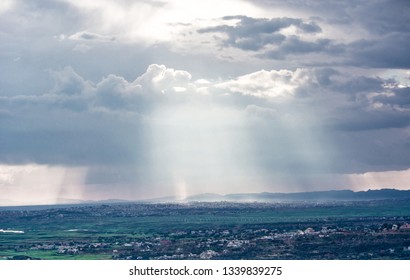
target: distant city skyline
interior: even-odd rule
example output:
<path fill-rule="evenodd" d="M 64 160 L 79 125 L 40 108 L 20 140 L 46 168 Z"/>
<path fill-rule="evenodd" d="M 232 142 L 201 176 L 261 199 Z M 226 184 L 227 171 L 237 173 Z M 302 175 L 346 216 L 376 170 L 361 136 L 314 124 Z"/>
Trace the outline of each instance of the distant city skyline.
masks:
<path fill-rule="evenodd" d="M 387 188 L 410 189 L 410 57 L 407 52 L 410 41 L 410 2 L 400 0 L 317 1 L 297 0 L 212 0 L 203 2 L 184 0 L 136 0 L 132 1 L 96 0 L 8 0 L 0 2 L 0 163 L 0 201 L 12 200 L 27 204 L 60 198 L 91 200 L 116 199 L 139 200 L 165 196 L 183 197 L 204 193 L 295 192 L 344 189 L 359 190 Z"/>

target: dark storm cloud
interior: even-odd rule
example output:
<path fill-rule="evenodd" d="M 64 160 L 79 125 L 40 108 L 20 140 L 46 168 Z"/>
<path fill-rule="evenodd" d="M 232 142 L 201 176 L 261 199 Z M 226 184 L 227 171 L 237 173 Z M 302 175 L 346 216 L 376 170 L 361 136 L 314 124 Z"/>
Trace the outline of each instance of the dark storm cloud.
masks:
<path fill-rule="evenodd" d="M 0 73 L 1 71 L 0 80 L 1 94 L 30 94 L 42 92 L 49 88 L 51 81 L 49 76 L 45 70 L 56 65 L 63 60 L 70 56 L 61 54 L 67 52 L 67 48 L 62 48 L 54 37 L 58 36 L 66 32 L 75 32 L 86 21 L 82 16 L 81 12 L 66 2 L 50 0 L 42 1 L 37 0 L 33 1 L 17 1 L 13 1 L 12 9 L 8 11 L 0 16 Z"/>
<path fill-rule="evenodd" d="M 315 41 L 311 42 L 302 40 L 297 36 L 289 36 L 283 43 L 273 50 L 267 51 L 259 56 L 262 58 L 268 58 L 272 59 L 281 60 L 286 59 L 290 55 L 304 55 L 317 53 L 321 54 L 330 55 L 336 55 L 340 54 L 344 52 L 344 48 L 342 46 L 334 44 L 331 40 L 327 39 L 319 39 Z"/>
<path fill-rule="evenodd" d="M 201 156 L 201 151 L 196 151 L 193 139 L 202 140 L 195 131 L 207 126 L 206 118 L 214 118 L 211 126 L 218 137 L 231 133 L 238 141 L 219 144 L 226 150 L 242 141 L 245 146 L 254 143 L 252 151 L 255 160 L 253 164 L 264 176 L 274 171 L 284 174 L 347 173 L 404 169 L 410 165 L 405 130 L 410 126 L 407 100 L 408 88 L 401 87 L 397 81 L 368 76 L 352 75 L 330 68 L 260 71 L 226 81 L 194 82 L 189 72 L 170 69 L 159 65 L 151 65 L 144 73 L 131 82 L 118 75 L 109 75 L 96 84 L 84 78 L 70 67 L 57 72 L 51 72 L 56 84 L 46 94 L 26 96 L 2 96 L 0 102 L 0 112 L 4 112 L 0 121 L 0 162 L 8 164 L 33 163 L 72 166 L 89 166 L 86 182 L 90 184 L 133 183 L 152 184 L 156 177 L 172 179 L 171 171 L 155 171 L 169 162 L 180 165 L 185 171 L 185 175 L 193 180 L 208 163 L 197 163 L 191 154 Z M 203 119 L 195 120 L 195 113 L 187 113 L 180 124 L 174 122 L 156 123 L 154 114 L 174 108 L 176 114 L 182 104 L 221 108 L 225 112 L 236 112 L 235 118 L 241 116 L 241 123 L 225 124 L 227 115 L 216 116 L 211 112 Z M 192 117 L 195 123 L 183 125 Z M 205 96 L 200 93 L 206 84 Z M 241 162 L 246 168 L 246 156 Z M 246 131 L 247 138 L 241 140 Z M 217 160 L 211 164 L 221 163 Z"/>
<path fill-rule="evenodd" d="M 317 69 L 312 72 L 313 78 L 306 83 L 294 91 L 302 101 L 307 103 L 304 106 L 315 109 L 317 113 L 321 114 L 322 124 L 332 130 L 343 131 L 359 131 L 378 130 L 398 128 L 407 128 L 410 124 L 410 114 L 406 109 L 409 103 L 407 99 L 408 87 L 400 87 L 399 83 L 392 79 L 383 79 L 379 77 L 372 77 L 359 75 L 355 76 L 342 73 L 330 68 L 325 69 Z"/>
<path fill-rule="evenodd" d="M 409 86 L 404 88 L 394 88 L 391 93 L 392 94 L 386 95 L 380 95 L 373 98 L 374 102 L 380 102 L 383 104 L 394 106 L 397 108 L 408 109 L 410 108 L 410 90 Z"/>
<path fill-rule="evenodd" d="M 406 33 L 410 31 L 410 15 L 408 12 L 410 8 L 410 1 L 402 0 L 376 0 L 372 1 L 360 0 L 336 1 L 327 1 L 291 0 L 287 1 L 273 0 L 251 0 L 253 4 L 259 5 L 264 7 L 282 9 L 287 9 L 311 16 L 321 18 L 326 21 L 333 24 L 348 25 L 357 23 L 367 30 L 375 34 L 384 35 L 394 32 L 404 32 Z"/>
<path fill-rule="evenodd" d="M 410 32 L 406 33 L 393 33 L 377 39 L 370 40 L 363 39 L 352 43 L 346 46 L 346 50 L 349 54 L 347 64 L 358 66 L 381 68 L 410 68 L 410 57 L 408 54 L 408 47 L 410 44 Z"/>
<path fill-rule="evenodd" d="M 311 124 L 313 130 L 319 129 L 326 134 L 332 135 L 336 133 L 364 133 L 368 131 L 396 129 L 406 129 L 410 124 L 410 118 L 407 99 L 408 87 L 402 88 L 391 79 L 383 79 L 379 77 L 373 77 L 343 73 L 331 68 L 325 68 L 289 73 L 283 72 L 284 85 L 294 86 L 288 101 L 286 98 L 287 92 L 281 101 L 281 96 L 276 103 L 274 98 L 269 102 L 269 94 L 278 95 L 283 89 L 279 81 L 281 77 L 274 75 L 266 75 L 276 82 L 277 89 L 274 84 L 269 84 L 269 79 L 261 79 L 259 75 L 254 75 L 247 78 L 238 78 L 235 82 L 231 82 L 226 88 L 235 94 L 228 96 L 221 95 L 220 100 L 224 100 L 224 104 L 229 104 L 244 108 L 247 113 L 265 119 L 269 119 L 274 123 L 279 120 L 298 115 L 298 112 L 306 112 L 313 120 Z M 257 94 L 266 90 L 267 96 L 262 98 Z M 378 161 L 384 161 L 381 156 Z"/>
<path fill-rule="evenodd" d="M 223 42 L 225 46 L 230 46 L 246 50 L 251 50 L 255 51 L 263 48 L 268 45 L 280 45 L 287 37 L 279 33 L 282 29 L 292 26 L 296 27 L 301 33 L 316 33 L 321 32 L 321 28 L 314 22 L 306 22 L 301 19 L 289 18 L 275 18 L 269 19 L 257 18 L 253 18 L 245 16 L 227 16 L 222 19 L 227 21 L 232 20 L 240 20 L 235 26 L 229 25 L 221 25 L 214 27 L 203 28 L 198 30 L 199 33 L 204 33 L 219 32 L 224 33 L 229 37 Z"/>
<path fill-rule="evenodd" d="M 77 128 L 78 122 L 97 123 L 88 120 L 79 118 L 79 119 L 66 124 L 71 126 L 71 131 L 67 126 L 58 130 L 53 130 L 45 128 L 36 128 L 34 123 L 26 123 L 32 127 L 24 131 L 15 131 L 12 129 L 3 130 L 8 134 L 0 136 L 1 148 L 1 162 L 9 164 L 25 164 L 34 162 L 38 164 L 78 166 L 100 164 L 103 162 L 106 164 L 142 164 L 139 160 L 137 148 L 118 136 L 123 135 L 126 131 L 130 138 L 134 133 L 136 139 L 134 144 L 141 148 L 140 138 L 136 132 L 131 132 L 136 129 L 131 126 L 124 128 L 117 128 L 122 123 L 117 123 L 110 127 L 111 132 L 103 132 L 102 128 L 89 128 L 86 130 L 81 130 Z"/>
<path fill-rule="evenodd" d="M 407 128 L 410 124 L 410 116 L 407 109 L 410 102 L 408 96 L 409 88 L 401 86 L 398 82 L 392 79 L 383 79 L 379 77 L 357 76 L 348 76 L 331 69 L 319 69 L 314 72 L 315 82 L 300 88 L 296 91 L 301 96 L 311 96 L 311 92 L 322 92 L 322 97 L 314 94 L 312 102 L 320 100 L 323 97 L 330 99 L 325 102 L 329 105 L 333 103 L 333 111 L 324 116 L 325 124 L 328 128 L 344 131 L 359 131 L 378 130 L 400 128 Z M 312 103 L 310 107 L 316 107 Z"/>
<path fill-rule="evenodd" d="M 32 163 L 77 166 L 101 164 L 140 164 L 142 159 L 138 154 L 144 149 L 145 143 L 144 125 L 138 115 L 125 121 L 118 116 L 108 113 L 93 111 L 91 99 L 82 96 L 72 97 L 67 97 L 61 93 L 59 97 L 54 95 L 13 98 L 13 100 L 3 100 L 1 107 L 7 108 L 9 114 L 0 121 L 0 125 L 2 132 L 0 136 L 0 161 L 9 164 L 19 164 Z"/>
<path fill-rule="evenodd" d="M 408 147 L 409 142 L 406 130 L 399 128 L 391 128 L 385 129 L 378 129 L 367 131 L 348 131 L 338 132 L 333 134 L 333 145 L 338 149 L 338 156 L 342 156 L 343 160 L 339 161 L 335 157 L 334 166 L 334 171 L 338 173 L 363 173 L 371 171 L 402 170 L 408 169 L 410 162 L 410 151 Z"/>
<path fill-rule="evenodd" d="M 247 51 L 257 52 L 257 57 L 283 60 L 292 55 L 301 60 L 300 64 L 317 66 L 326 62 L 341 65 L 361 67 L 388 68 L 410 68 L 410 59 L 407 49 L 410 44 L 410 1 L 388 1 L 384 0 L 370 1 L 306 1 L 302 0 L 288 1 L 267 1 L 261 0 L 251 2 L 268 8 L 289 9 L 299 12 L 314 20 L 307 21 L 299 18 L 275 18 L 269 19 L 253 18 L 245 16 L 228 16 L 222 19 L 227 20 L 237 20 L 237 24 L 223 25 L 200 29 L 199 33 L 216 32 L 226 34 L 227 39 L 221 39 L 223 46 L 238 48 Z M 350 28 L 353 32 L 359 31 L 363 38 L 354 40 L 344 40 L 349 37 L 343 37 L 330 39 L 325 37 L 333 34 L 323 33 L 321 25 L 344 29 L 347 33 Z M 283 35 L 280 31 L 293 25 L 302 34 L 310 33 L 314 34 L 319 33 L 324 35 L 320 37 L 307 40 L 298 35 Z M 319 55 L 315 61 L 311 59 L 310 55 Z"/>
<path fill-rule="evenodd" d="M 136 184 L 140 186 L 169 185 L 179 180 L 204 181 L 203 185 L 211 185 L 209 178 L 248 176 L 244 170 L 255 169 L 255 174 L 268 181 L 278 174 L 290 178 L 296 177 L 304 185 L 303 174 L 336 173 L 352 173 L 408 169 L 410 165 L 408 132 L 410 124 L 409 87 L 397 73 L 397 80 L 388 78 L 383 69 L 409 68 L 410 62 L 407 49 L 410 44 L 409 1 L 301 1 L 251 1 L 266 8 L 265 13 L 259 10 L 243 16 L 208 15 L 203 19 L 184 21 L 184 25 L 166 24 L 154 17 L 163 12 L 164 3 L 145 1 L 107 1 L 82 9 L 72 1 L 49 1 L 15 1 L 15 5 L 0 16 L 0 164 L 16 165 L 29 163 L 87 168 L 86 184 Z M 152 39 L 149 33 L 139 37 L 140 26 L 129 26 L 140 14 L 138 9 L 128 9 L 134 3 L 153 4 L 152 14 L 138 18 L 141 22 L 161 27 Z M 283 17 L 262 18 L 277 7 Z M 164 63 L 185 72 L 152 63 Z M 172 39 L 162 42 L 162 34 Z M 118 18 L 119 13 L 128 19 Z"/>
<path fill-rule="evenodd" d="M 97 84 L 84 79 L 69 66 L 60 71 L 51 73 L 56 83 L 49 93 L 38 95 L 0 96 L 0 112 L 4 112 L 4 117 L 0 121 L 2 133 L 0 137 L 0 162 L 11 164 L 18 164 L 30 162 L 49 164 L 85 165 L 90 164 L 142 164 L 147 161 L 144 157 L 149 137 L 149 132 L 141 114 L 149 115 L 154 103 L 158 105 L 165 102 L 173 102 L 174 86 L 186 86 L 190 79 L 190 75 L 184 71 L 176 71 L 160 66 L 153 65 L 145 73 L 132 83 L 128 82 L 122 77 L 110 75 Z"/>
<path fill-rule="evenodd" d="M 354 8 L 347 8 L 346 11 L 351 14 L 352 19 L 374 34 L 377 34 L 381 36 L 385 36 L 392 33 L 401 33 L 405 34 L 410 32 L 410 2 L 405 0 L 378 0 L 376 1 L 352 1 Z"/>
<path fill-rule="evenodd" d="M 337 56 L 345 52 L 345 46 L 342 45 L 325 38 L 309 40 L 302 39 L 298 34 L 316 34 L 322 31 L 321 27 L 313 21 L 306 21 L 302 19 L 294 18 L 276 18 L 268 19 L 254 18 L 243 16 L 226 16 L 222 20 L 240 20 L 234 25 L 222 25 L 200 29 L 197 31 L 200 33 L 206 33 L 217 32 L 225 34 L 229 37 L 223 40 L 223 45 L 227 47 L 233 47 L 248 51 L 258 51 L 257 57 L 279 60 L 284 60 L 290 55 L 305 55 L 317 53 L 332 56 Z M 284 35 L 279 32 L 287 27 L 295 27 L 298 31 L 293 35 Z"/>
<path fill-rule="evenodd" d="M 407 134 L 410 122 L 408 87 L 400 87 L 398 83 L 391 80 L 374 77 L 349 75 L 332 69 L 319 69 L 299 74 L 300 81 L 304 81 L 294 90 L 294 96 L 289 103 L 285 102 L 247 106 L 247 112 L 264 120 L 269 120 L 263 127 L 263 122 L 256 124 L 254 134 L 258 143 L 267 143 L 268 139 L 274 139 L 275 145 L 261 145 L 258 149 L 262 168 L 270 169 L 281 168 L 285 170 L 298 170 L 298 172 L 316 172 L 317 170 L 340 173 L 359 173 L 363 172 L 405 169 L 410 165 Z M 303 139 L 310 133 L 302 130 L 315 131 L 320 140 L 307 151 L 297 151 L 304 141 L 295 145 L 294 134 L 285 132 L 291 124 L 285 120 L 293 119 L 300 124 L 301 131 L 296 134 Z M 325 166 L 321 165 L 322 161 L 313 155 L 333 160 Z M 284 155 L 275 147 L 286 147 L 285 150 L 295 152 Z M 311 160 L 301 155 L 310 153 L 315 160 Z M 296 117 L 302 111 L 306 119 Z M 306 120 L 313 117 L 312 123 Z"/>

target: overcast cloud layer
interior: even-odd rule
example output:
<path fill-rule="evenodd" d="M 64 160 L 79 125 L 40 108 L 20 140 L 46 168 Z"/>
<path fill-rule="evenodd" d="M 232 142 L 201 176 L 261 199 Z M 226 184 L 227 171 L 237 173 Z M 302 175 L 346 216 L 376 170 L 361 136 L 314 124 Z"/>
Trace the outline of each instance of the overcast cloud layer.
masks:
<path fill-rule="evenodd" d="M 0 148 L 0 205 L 12 200 L 28 203 L 53 200 L 58 197 L 90 199 L 120 198 L 137 199 L 173 195 L 183 196 L 205 192 L 227 193 L 238 192 L 287 192 L 332 189 L 364 189 L 385 187 L 407 189 L 410 176 L 410 66 L 410 4 L 406 1 L 305 1 L 301 0 L 287 1 L 263 0 L 251 1 L 215 0 L 200 4 L 189 1 L 150 1 L 7 0 L 0 3 Z"/>

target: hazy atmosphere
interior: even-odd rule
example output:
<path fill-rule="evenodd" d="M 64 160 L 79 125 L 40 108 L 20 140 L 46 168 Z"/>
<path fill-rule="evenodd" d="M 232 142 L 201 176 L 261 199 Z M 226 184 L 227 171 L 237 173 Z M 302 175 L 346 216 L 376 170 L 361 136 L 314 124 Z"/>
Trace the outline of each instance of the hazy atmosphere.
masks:
<path fill-rule="evenodd" d="M 361 190 L 387 188 L 410 189 L 410 2 L 405 0 L 350 0 L 346 1 L 268 0 L 213 0 L 203 1 L 181 0 L 1 0 L 0 6 L 0 205 L 13 204 L 51 203 L 58 198 L 99 200 L 113 198 L 136 200 L 167 196 L 183 196 L 205 193 L 289 192 L 344 189 Z"/>

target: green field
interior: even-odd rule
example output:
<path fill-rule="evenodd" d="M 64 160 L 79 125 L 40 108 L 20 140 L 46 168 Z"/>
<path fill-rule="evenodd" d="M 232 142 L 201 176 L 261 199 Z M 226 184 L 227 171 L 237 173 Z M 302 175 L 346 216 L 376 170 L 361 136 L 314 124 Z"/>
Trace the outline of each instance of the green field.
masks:
<path fill-rule="evenodd" d="M 0 233 L 0 257 L 5 258 L 16 256 L 27 256 L 32 258 L 51 259 L 110 259 L 115 250 L 121 250 L 123 245 L 128 242 L 137 241 L 145 242 L 155 238 L 169 238 L 170 234 L 180 231 L 188 232 L 197 230 L 224 229 L 236 229 L 240 230 L 248 228 L 266 227 L 273 228 L 285 225 L 289 228 L 295 228 L 300 225 L 317 224 L 341 221 L 345 222 L 400 217 L 406 218 L 410 217 L 410 203 L 404 199 L 391 201 L 361 202 L 330 205 L 322 204 L 271 205 L 267 204 L 229 204 L 222 206 L 218 204 L 183 205 L 137 206 L 139 207 L 117 205 L 113 206 L 94 206 L 86 208 L 76 207 L 48 210 L 32 211 L 0 211 L 0 228 L 24 231 L 24 234 L 10 233 Z M 58 249 L 63 246 L 76 246 L 80 248 L 80 252 L 72 253 L 58 253 Z M 53 249 L 35 249 L 35 246 L 55 245 Z M 110 244 L 105 248 L 93 248 L 94 243 Z M 196 238 L 186 236 L 184 240 L 188 243 Z"/>

